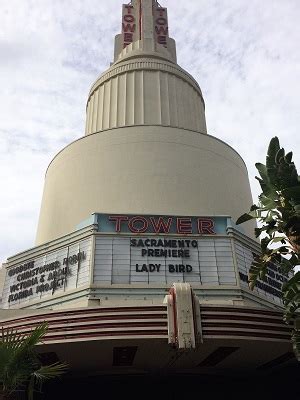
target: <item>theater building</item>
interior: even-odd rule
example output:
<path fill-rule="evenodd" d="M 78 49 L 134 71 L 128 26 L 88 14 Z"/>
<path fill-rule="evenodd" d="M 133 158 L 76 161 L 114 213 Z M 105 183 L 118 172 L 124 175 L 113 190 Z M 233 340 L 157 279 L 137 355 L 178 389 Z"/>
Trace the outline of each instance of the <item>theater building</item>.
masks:
<path fill-rule="evenodd" d="M 234 222 L 252 203 L 249 181 L 244 161 L 234 149 L 219 139 L 207 133 L 203 95 L 196 80 L 177 64 L 175 41 L 169 37 L 167 9 L 154 0 L 134 0 L 123 6 L 122 32 L 115 37 L 114 63 L 92 85 L 87 102 L 85 135 L 60 151 L 48 165 L 35 246 L 8 258 L 0 314 L 0 325 L 28 331 L 41 321 L 48 321 L 49 331 L 39 350 L 45 359 L 68 361 L 71 375 L 77 379 L 110 376 L 148 377 L 158 371 L 168 376 L 234 375 L 256 371 L 264 372 L 295 364 L 290 341 L 290 328 L 282 322 L 281 286 L 288 279 L 274 266 L 269 267 L 266 281 L 258 281 L 255 289 L 250 292 L 247 277 L 254 253 L 259 252 L 259 243 L 254 239 L 252 223 L 237 227 Z"/>

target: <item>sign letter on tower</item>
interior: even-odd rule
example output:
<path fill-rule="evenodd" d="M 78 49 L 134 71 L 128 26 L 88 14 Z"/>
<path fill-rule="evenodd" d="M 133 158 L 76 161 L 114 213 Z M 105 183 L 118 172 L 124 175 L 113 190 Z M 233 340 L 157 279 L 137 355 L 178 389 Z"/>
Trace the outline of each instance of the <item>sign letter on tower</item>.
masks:
<path fill-rule="evenodd" d="M 134 13 L 134 7 L 131 5 L 123 5 L 123 19 L 122 24 L 123 44 L 123 48 L 124 48 L 128 45 L 134 41 L 133 36 L 133 35 L 136 30 L 136 19 Z"/>
<path fill-rule="evenodd" d="M 154 11 L 154 23 L 156 39 L 157 42 L 165 47 L 167 47 L 168 27 L 167 8 L 157 7 Z"/>

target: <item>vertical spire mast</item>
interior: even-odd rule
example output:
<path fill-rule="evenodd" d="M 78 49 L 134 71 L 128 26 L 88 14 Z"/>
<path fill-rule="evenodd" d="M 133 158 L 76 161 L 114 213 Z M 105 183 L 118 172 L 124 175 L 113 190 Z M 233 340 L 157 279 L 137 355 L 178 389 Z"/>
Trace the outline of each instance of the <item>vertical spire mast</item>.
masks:
<path fill-rule="evenodd" d="M 133 0 L 129 3 L 123 5 L 122 26 L 122 34 L 116 36 L 115 53 L 115 61 L 132 50 L 137 50 L 149 52 L 155 52 L 162 53 L 169 58 L 176 62 L 176 52 L 174 40 L 169 38 L 167 9 L 163 7 L 155 0 Z M 124 53 L 123 49 L 127 49 Z"/>

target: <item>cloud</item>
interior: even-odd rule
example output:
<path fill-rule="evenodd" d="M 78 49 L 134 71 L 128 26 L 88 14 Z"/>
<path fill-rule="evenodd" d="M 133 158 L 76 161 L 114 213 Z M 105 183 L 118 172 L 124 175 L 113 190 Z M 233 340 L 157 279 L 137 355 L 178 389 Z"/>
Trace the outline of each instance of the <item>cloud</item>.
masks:
<path fill-rule="evenodd" d="M 44 0 L 39 2 L 31 0 L 2 0 L 0 12 L 1 25 L 0 38 L 0 111 L 0 177 L 1 181 L 0 234 L 0 261 L 4 261 L 6 257 L 33 245 L 42 193 L 44 174 L 48 164 L 56 153 L 67 144 L 84 134 L 86 100 L 90 87 L 100 73 L 104 71 L 112 60 L 114 35 L 119 33 L 121 25 L 121 1 L 103 2 L 96 0 Z M 253 194 L 257 196 L 259 189 L 254 177 L 256 173 L 253 163 L 264 160 L 268 141 L 275 135 L 279 135 L 282 145 L 288 150 L 294 150 L 296 164 L 300 167 L 299 136 L 298 129 L 300 125 L 299 101 L 300 77 L 300 52 L 298 42 L 300 35 L 300 9 L 298 0 L 254 0 L 250 2 L 246 0 L 176 0 L 160 0 L 161 5 L 168 7 L 170 34 L 176 39 L 179 64 L 195 77 L 202 89 L 205 100 L 208 131 L 233 146 L 243 157 L 248 167 Z"/>
<path fill-rule="evenodd" d="M 298 130 L 300 119 L 298 110 L 300 81 L 300 53 L 296 38 L 300 36 L 300 28 L 297 22 L 300 15 L 299 3 L 295 1 L 257 1 L 229 0 L 206 2 L 207 1 L 191 2 L 179 1 L 177 7 L 171 7 L 171 1 L 166 1 L 170 7 L 171 30 L 177 41 L 179 61 L 197 80 L 202 88 L 206 104 L 207 123 L 209 132 L 229 143 L 240 153 L 246 162 L 250 175 L 253 194 L 256 198 L 259 190 L 254 178 L 256 171 L 253 164 L 257 161 L 264 161 L 267 146 L 271 137 L 278 135 L 282 144 L 286 149 L 295 151 L 296 165 L 300 166 L 299 137 Z"/>

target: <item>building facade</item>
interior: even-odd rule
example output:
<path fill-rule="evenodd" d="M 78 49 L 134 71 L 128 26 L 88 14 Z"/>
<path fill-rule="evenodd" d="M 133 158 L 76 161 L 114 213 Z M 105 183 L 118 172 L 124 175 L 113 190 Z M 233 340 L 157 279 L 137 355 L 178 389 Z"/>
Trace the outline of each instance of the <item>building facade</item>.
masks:
<path fill-rule="evenodd" d="M 74 372 L 144 374 L 155 369 L 196 374 L 224 371 L 267 369 L 277 365 L 293 363 L 289 327 L 282 323 L 281 286 L 287 279 L 275 265 L 269 267 L 266 279 L 258 282 L 254 291 L 249 290 L 247 277 L 254 254 L 259 252 L 259 245 L 253 236 L 253 225 L 249 223 L 237 228 L 234 222 L 252 203 L 246 165 L 237 152 L 225 143 L 207 133 L 203 95 L 197 81 L 177 64 L 175 41 L 169 37 L 167 9 L 154 0 L 134 0 L 123 6 L 122 33 L 115 37 L 114 63 L 93 84 L 88 97 L 85 136 L 63 148 L 51 162 L 47 171 L 35 247 L 10 257 L 7 262 L 0 317 L 1 325 L 29 330 L 41 321 L 49 321 L 49 332 L 40 351 L 68 361 Z M 100 362 L 96 356 L 100 351 L 102 355 Z"/>

